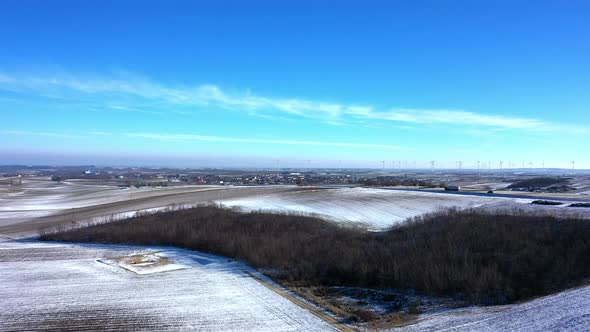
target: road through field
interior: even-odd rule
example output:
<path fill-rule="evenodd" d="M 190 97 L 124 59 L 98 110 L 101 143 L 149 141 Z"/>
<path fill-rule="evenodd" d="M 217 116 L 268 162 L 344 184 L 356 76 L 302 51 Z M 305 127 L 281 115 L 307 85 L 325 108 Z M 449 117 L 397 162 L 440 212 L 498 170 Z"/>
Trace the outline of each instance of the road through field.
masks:
<path fill-rule="evenodd" d="M 341 319 L 335 317 L 327 313 L 323 310 L 311 304 L 306 301 L 295 296 L 282 287 L 271 281 L 267 278 L 248 271 L 244 271 L 250 276 L 279 295 L 289 300 L 293 303 L 306 310 L 325 321 L 336 329 L 342 332 L 353 332 L 358 330 L 342 322 Z"/>

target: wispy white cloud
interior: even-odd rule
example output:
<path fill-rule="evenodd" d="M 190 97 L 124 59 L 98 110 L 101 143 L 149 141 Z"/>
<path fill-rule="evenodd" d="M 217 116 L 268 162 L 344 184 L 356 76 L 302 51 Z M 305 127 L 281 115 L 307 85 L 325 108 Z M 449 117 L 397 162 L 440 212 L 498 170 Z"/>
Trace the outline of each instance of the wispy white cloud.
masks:
<path fill-rule="evenodd" d="M 588 127 L 565 124 L 556 124 L 539 119 L 515 116 L 484 114 L 464 110 L 399 108 L 379 109 L 369 105 L 350 104 L 294 98 L 278 98 L 257 95 L 249 92 L 245 93 L 226 91 L 215 85 L 207 84 L 190 87 L 180 86 L 171 87 L 144 79 L 133 78 L 126 80 L 101 79 L 91 78 L 82 79 L 73 76 L 47 77 L 16 77 L 0 73 L 0 89 L 17 90 L 55 97 L 62 93 L 68 99 L 68 94 L 85 95 L 105 95 L 110 102 L 104 106 L 112 110 L 159 114 L 170 112 L 179 112 L 176 107 L 191 108 L 210 106 L 236 111 L 243 111 L 249 114 L 266 117 L 300 117 L 309 118 L 335 125 L 378 123 L 407 124 L 415 125 L 426 124 L 450 125 L 504 129 L 512 130 L 551 131 L 559 130 L 588 133 Z M 153 105 L 157 105 L 158 110 L 154 110 Z"/>
<path fill-rule="evenodd" d="M 336 147 L 357 148 L 371 148 L 393 150 L 397 150 L 401 147 L 394 145 L 361 143 L 341 142 L 330 142 L 320 141 L 298 140 L 272 139 L 241 138 L 218 136 L 199 135 L 189 134 L 169 134 L 147 133 L 129 133 L 125 136 L 132 137 L 145 138 L 157 140 L 170 141 L 181 141 L 185 140 L 194 141 L 219 142 L 239 143 L 260 144 L 291 145 L 316 146 Z"/>
<path fill-rule="evenodd" d="M 0 134 L 6 135 L 29 136 L 39 136 L 57 138 L 66 138 L 70 139 L 77 138 L 81 138 L 85 136 L 81 135 L 75 135 L 59 133 L 45 132 L 26 131 L 18 130 L 0 130 Z"/>
<path fill-rule="evenodd" d="M 447 110 L 428 110 L 406 109 L 396 109 L 386 112 L 369 114 L 368 117 L 372 117 L 383 120 L 411 123 L 434 123 L 454 125 L 470 125 L 496 127 L 514 129 L 538 129 L 547 126 L 546 122 L 540 120 L 528 118 L 500 116 L 498 115 L 488 115 L 465 111 Z"/>
<path fill-rule="evenodd" d="M 190 134 L 135 133 L 114 133 L 102 131 L 91 131 L 81 134 L 67 134 L 48 132 L 27 131 L 21 130 L 0 130 L 0 135 L 38 136 L 53 138 L 58 138 L 75 139 L 86 138 L 89 136 L 102 136 L 136 138 L 165 141 L 193 141 L 214 142 L 229 143 L 252 144 L 294 145 L 307 146 L 341 147 L 350 148 L 364 148 L 388 150 L 397 150 L 401 148 L 397 145 L 364 143 L 319 141 L 305 140 L 271 139 L 243 138 Z"/>
<path fill-rule="evenodd" d="M 142 113 L 156 115 L 161 115 L 165 113 L 166 112 L 152 110 L 151 108 L 137 107 L 133 107 L 122 105 L 114 104 L 116 105 L 108 104 L 102 109 L 106 108 L 110 110 L 123 112 Z"/>

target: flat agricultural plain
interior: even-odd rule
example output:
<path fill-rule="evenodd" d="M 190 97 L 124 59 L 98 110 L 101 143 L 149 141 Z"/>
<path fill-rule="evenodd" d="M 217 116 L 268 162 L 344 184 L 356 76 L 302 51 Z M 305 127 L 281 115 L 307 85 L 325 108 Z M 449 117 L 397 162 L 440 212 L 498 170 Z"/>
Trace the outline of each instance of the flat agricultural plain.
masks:
<path fill-rule="evenodd" d="M 304 188 L 289 186 L 231 187 L 213 186 L 188 186 L 136 189 L 121 188 L 89 182 L 70 181 L 58 183 L 43 179 L 26 179 L 21 186 L 5 187 L 0 190 L 0 323 L 1 331 L 28 330 L 217 330 L 298 331 L 350 330 L 350 326 L 334 324 L 329 315 L 285 290 L 275 291 L 260 281 L 280 287 L 242 263 L 202 253 L 172 248 L 130 246 L 42 243 L 32 239 L 41 228 L 103 218 L 125 217 L 140 211 L 153 211 L 173 205 L 190 205 L 215 203 L 246 210 L 264 210 L 296 212 L 318 216 L 346 224 L 354 224 L 376 230 L 383 229 L 416 215 L 450 207 L 464 208 L 473 207 L 501 208 L 509 206 L 532 207 L 527 199 L 455 195 L 439 193 L 353 188 Z M 520 304 L 491 307 L 473 307 L 421 315 L 414 324 L 401 328 L 405 331 L 558 330 L 583 331 L 590 325 L 590 285 Z M 565 207 L 536 207 L 561 213 Z"/>

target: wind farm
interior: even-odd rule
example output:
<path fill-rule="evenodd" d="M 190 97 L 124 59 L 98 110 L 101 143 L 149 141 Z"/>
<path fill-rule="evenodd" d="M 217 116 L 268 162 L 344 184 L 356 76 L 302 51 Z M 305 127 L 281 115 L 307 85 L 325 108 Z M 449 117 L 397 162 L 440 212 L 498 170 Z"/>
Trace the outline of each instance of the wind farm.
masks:
<path fill-rule="evenodd" d="M 578 1 L 369 1 L 301 0 L 142 1 L 0 0 L 0 326 L 2 331 L 587 331 L 590 324 L 590 96 L 589 4 Z"/>

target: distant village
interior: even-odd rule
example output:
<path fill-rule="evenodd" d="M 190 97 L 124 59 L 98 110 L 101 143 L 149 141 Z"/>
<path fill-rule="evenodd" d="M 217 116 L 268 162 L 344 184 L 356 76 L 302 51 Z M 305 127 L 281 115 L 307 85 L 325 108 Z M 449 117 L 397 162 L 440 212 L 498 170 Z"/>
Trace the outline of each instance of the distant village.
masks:
<path fill-rule="evenodd" d="M 494 188 L 484 185 L 491 182 L 506 183 L 506 190 L 533 192 L 570 192 L 577 189 L 571 185 L 572 175 L 523 173 L 510 171 L 481 173 L 474 171 L 441 170 L 436 172 L 429 170 L 417 170 L 335 169 L 299 169 L 267 170 L 211 169 L 186 169 L 131 167 L 59 166 L 61 167 L 41 166 L 0 166 L 0 183 L 12 185 L 20 184 L 23 178 L 38 176 L 46 176 L 57 182 L 69 180 L 83 181 L 88 180 L 99 180 L 106 184 L 118 186 L 122 188 L 135 187 L 161 187 L 191 185 L 212 185 L 235 186 L 262 185 L 289 185 L 310 186 L 315 185 L 328 186 L 333 185 L 377 187 L 396 186 L 424 188 L 441 188 L 452 191 L 463 191 L 463 185 L 468 184 L 472 186 L 481 183 L 476 189 L 491 192 Z M 581 176 L 590 179 L 589 175 L 579 174 Z"/>
<path fill-rule="evenodd" d="M 390 186 L 397 185 L 435 187 L 441 185 L 436 181 L 432 181 L 426 177 L 418 180 L 417 172 L 399 173 L 392 175 L 385 175 L 373 170 L 317 170 L 313 169 L 303 170 L 230 170 L 208 169 L 204 170 L 180 169 L 125 168 L 82 166 L 45 167 L 41 166 L 25 167 L 12 167 L 4 166 L 0 173 L 4 178 L 22 176 L 49 176 L 54 181 L 62 181 L 75 179 L 82 180 L 102 180 L 123 187 L 194 185 L 302 185 L 353 185 L 376 186 Z"/>

